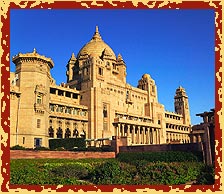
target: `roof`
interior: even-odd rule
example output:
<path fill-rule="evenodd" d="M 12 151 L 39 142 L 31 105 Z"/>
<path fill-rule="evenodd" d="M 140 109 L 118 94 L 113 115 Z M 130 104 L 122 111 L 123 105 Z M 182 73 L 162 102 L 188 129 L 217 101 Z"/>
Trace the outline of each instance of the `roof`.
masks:
<path fill-rule="evenodd" d="M 79 59 L 81 56 L 90 55 L 98 57 L 100 57 L 105 53 L 107 56 L 108 57 L 113 60 L 116 60 L 116 56 L 115 56 L 114 52 L 110 46 L 103 41 L 99 32 L 98 27 L 97 25 L 95 31 L 95 32 L 91 40 L 86 44 L 82 47 L 78 54 L 77 58 Z"/>

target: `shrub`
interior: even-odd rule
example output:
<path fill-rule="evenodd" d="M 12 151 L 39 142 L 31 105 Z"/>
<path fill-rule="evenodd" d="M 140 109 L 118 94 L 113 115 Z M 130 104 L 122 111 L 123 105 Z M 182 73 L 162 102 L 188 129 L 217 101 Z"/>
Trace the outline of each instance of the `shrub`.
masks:
<path fill-rule="evenodd" d="M 78 179 L 82 179 L 86 177 L 87 177 L 88 173 L 88 172 L 87 168 L 86 168 L 79 164 L 65 164 L 60 166 L 59 166 L 52 169 L 51 172 L 54 176 L 59 177 L 65 178 L 67 179 L 71 179 L 75 178 Z"/>
<path fill-rule="evenodd" d="M 54 150 L 58 151 L 65 151 L 65 148 L 63 147 L 59 147 Z"/>
<path fill-rule="evenodd" d="M 117 155 L 117 159 L 120 161 L 132 164 L 134 164 L 139 161 L 141 160 L 145 160 L 149 162 L 182 162 L 189 161 L 193 162 L 194 161 L 200 161 L 199 153 L 198 155 L 196 155 L 190 152 L 183 152 L 173 151 L 169 151 L 167 152 L 134 152 L 124 153 L 120 153 Z"/>
<path fill-rule="evenodd" d="M 197 177 L 197 179 L 196 184 L 209 185 L 211 185 L 215 183 L 215 171 L 214 166 L 208 165 L 204 165 L 206 166 L 202 166 L 200 170 L 200 174 Z"/>
<path fill-rule="evenodd" d="M 46 150 L 46 151 L 51 149 L 47 148 L 48 147 L 37 147 L 33 149 L 35 150 L 39 150 L 43 151 Z"/>
<path fill-rule="evenodd" d="M 108 161 L 96 167 L 90 175 L 90 177 L 91 181 L 95 184 L 120 184 L 121 182 L 121 169 L 118 161 Z"/>
<path fill-rule="evenodd" d="M 75 147 L 82 148 L 86 147 L 86 142 L 85 144 L 84 138 L 66 138 L 62 139 L 50 139 L 49 141 L 49 145 L 50 149 L 55 150 L 57 148 L 63 147 L 67 150 L 71 150 Z"/>
<path fill-rule="evenodd" d="M 22 146 L 18 145 L 16 145 L 10 148 L 12 150 L 26 150 L 26 148 Z"/>
<path fill-rule="evenodd" d="M 137 164 L 136 165 L 138 179 L 135 180 L 136 184 L 161 184 L 170 185 L 183 184 L 187 182 L 188 181 L 194 181 L 200 172 L 201 165 L 204 165 L 201 163 L 192 162 L 170 163 L 159 162 L 153 163 L 148 163 L 148 164 L 144 161 L 141 162 Z"/>

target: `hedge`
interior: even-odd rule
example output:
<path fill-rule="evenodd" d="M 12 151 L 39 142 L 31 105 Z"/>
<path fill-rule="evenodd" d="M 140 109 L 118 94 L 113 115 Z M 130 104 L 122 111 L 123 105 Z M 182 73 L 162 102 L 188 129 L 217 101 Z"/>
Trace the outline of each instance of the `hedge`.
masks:
<path fill-rule="evenodd" d="M 50 149 L 54 150 L 58 148 L 63 148 L 67 150 L 72 150 L 75 148 L 73 147 L 81 148 L 85 148 L 86 146 L 86 141 L 85 143 L 84 138 L 67 138 L 63 139 L 50 139 L 49 141 L 49 145 Z"/>
<path fill-rule="evenodd" d="M 117 159 L 120 161 L 132 164 L 134 164 L 139 161 L 141 160 L 145 160 L 149 162 L 187 162 L 185 161 L 196 162 L 203 161 L 202 158 L 202 153 L 200 152 L 193 152 L 195 153 L 189 152 L 172 151 L 169 151 L 165 152 L 131 152 L 125 153 L 127 152 L 121 153 L 120 152 L 117 156 Z"/>

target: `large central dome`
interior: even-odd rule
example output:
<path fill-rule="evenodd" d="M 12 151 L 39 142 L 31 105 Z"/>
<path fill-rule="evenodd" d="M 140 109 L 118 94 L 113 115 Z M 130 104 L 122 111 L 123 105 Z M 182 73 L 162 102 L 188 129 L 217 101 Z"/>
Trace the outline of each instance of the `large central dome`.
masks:
<path fill-rule="evenodd" d="M 116 57 L 113 51 L 102 39 L 98 30 L 98 28 L 96 25 L 96 29 L 94 34 L 91 40 L 85 45 L 82 48 L 79 52 L 77 58 L 80 58 L 81 56 L 85 56 L 86 54 L 100 57 L 104 54 L 102 53 L 106 53 L 107 57 L 108 55 L 110 59 L 115 60 L 116 60 Z"/>

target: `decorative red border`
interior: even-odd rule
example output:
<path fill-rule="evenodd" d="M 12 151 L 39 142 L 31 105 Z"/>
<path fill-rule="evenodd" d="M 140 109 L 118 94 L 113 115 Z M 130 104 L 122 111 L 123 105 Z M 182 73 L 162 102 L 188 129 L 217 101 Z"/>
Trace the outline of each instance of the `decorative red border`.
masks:
<path fill-rule="evenodd" d="M 221 111 L 222 104 L 219 100 L 218 90 L 221 90 L 221 84 L 215 76 L 215 84 L 216 88 L 215 97 L 216 101 L 215 105 L 216 115 L 215 113 L 216 139 L 219 143 L 216 147 L 216 155 L 217 159 L 215 164 L 216 168 L 216 174 L 218 178 L 215 181 L 215 185 L 194 185 L 186 187 L 186 185 L 169 186 L 161 185 L 143 185 L 139 186 L 133 185 L 115 185 L 83 186 L 64 186 L 60 187 L 56 186 L 24 185 L 9 185 L 10 176 L 9 171 L 10 173 L 9 165 L 10 161 L 9 150 L 10 143 L 9 142 L 10 126 L 9 122 L 10 112 L 10 98 L 9 100 L 10 89 L 9 76 L 10 78 L 9 63 L 10 27 L 10 9 L 21 9 L 21 7 L 29 9 L 45 8 L 60 9 L 82 9 L 80 8 L 103 9 L 107 8 L 114 9 L 147 9 L 151 8 L 156 9 L 198 9 L 211 9 L 215 10 L 216 16 L 216 25 L 215 44 L 216 48 L 215 57 L 215 71 L 221 73 L 219 70 L 221 68 L 222 64 L 220 60 L 221 56 L 221 49 L 222 19 L 222 5 L 221 1 L 204 2 L 206 1 L 185 1 L 180 3 L 172 2 L 170 3 L 162 1 L 151 1 L 146 4 L 142 2 L 138 2 L 136 6 L 132 1 L 121 2 L 117 1 L 107 2 L 99 1 L 93 2 L 89 1 L 77 2 L 56 1 L 52 3 L 48 2 L 37 4 L 37 1 L 22 1 L 18 3 L 10 2 L 5 15 L 1 15 L 2 27 L 2 34 L 1 45 L 3 50 L 3 54 L 1 57 L 1 63 L 3 64 L 1 67 L 1 90 L 3 95 L 1 99 L 1 116 L 2 114 L 1 124 L 3 131 L 6 135 L 5 136 L 1 135 L 1 144 L 2 154 L 1 159 L 2 163 L 1 170 L 3 179 L 1 187 L 1 191 L 7 191 L 21 189 L 25 189 L 29 191 L 33 190 L 34 191 L 39 192 L 45 189 L 65 192 L 69 190 L 76 191 L 104 191 L 111 192 L 115 189 L 122 191 L 126 190 L 128 191 L 135 192 L 138 190 L 149 190 L 153 189 L 157 191 L 163 191 L 168 192 L 173 189 L 178 190 L 183 190 L 187 192 L 192 191 L 194 192 L 198 190 L 205 191 L 209 190 L 213 192 L 216 191 L 220 191 L 221 165 L 217 161 L 222 162 L 222 151 L 221 153 L 222 145 L 222 132 L 220 128 L 220 121 L 217 112 Z M 4 137 L 7 135 L 8 139 Z"/>

